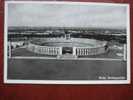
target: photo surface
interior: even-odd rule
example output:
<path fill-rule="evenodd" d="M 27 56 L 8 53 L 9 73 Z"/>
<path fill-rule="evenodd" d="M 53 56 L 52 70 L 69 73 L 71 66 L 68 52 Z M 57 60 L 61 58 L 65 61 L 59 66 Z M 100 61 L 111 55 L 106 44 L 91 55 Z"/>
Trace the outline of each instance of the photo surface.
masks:
<path fill-rule="evenodd" d="M 41 84 L 130 84 L 130 43 L 129 10 L 129 4 L 100 3 L 78 2 L 64 2 L 24 1 L 5 1 L 5 8 L 4 47 L 4 83 L 18 83 Z"/>

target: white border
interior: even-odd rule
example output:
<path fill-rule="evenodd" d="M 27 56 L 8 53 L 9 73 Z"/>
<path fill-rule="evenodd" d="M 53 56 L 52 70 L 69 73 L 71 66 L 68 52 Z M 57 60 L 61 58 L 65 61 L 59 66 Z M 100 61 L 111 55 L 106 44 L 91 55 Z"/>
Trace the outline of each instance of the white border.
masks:
<path fill-rule="evenodd" d="M 60 2 L 56 1 L 5 1 L 5 5 L 4 22 L 4 83 L 8 83 L 13 84 L 15 83 L 20 84 L 130 84 L 130 75 L 131 77 L 130 72 L 130 56 L 131 58 L 130 53 L 130 13 L 129 8 L 130 10 L 129 4 L 112 3 L 100 3 L 84 2 L 76 2 L 58 1 Z M 78 80 L 71 81 L 67 80 L 19 80 L 11 79 L 7 79 L 7 69 L 8 63 L 7 59 L 8 61 L 7 52 L 7 30 L 8 26 L 7 28 L 8 23 L 7 19 L 8 13 L 7 14 L 8 10 L 8 4 L 10 4 L 11 3 L 18 3 L 16 4 L 25 3 L 29 3 L 38 4 L 36 3 L 41 4 L 39 3 L 48 4 L 58 4 L 75 5 L 95 5 L 112 6 L 123 6 L 127 7 L 127 80 L 82 80 L 84 81 Z"/>

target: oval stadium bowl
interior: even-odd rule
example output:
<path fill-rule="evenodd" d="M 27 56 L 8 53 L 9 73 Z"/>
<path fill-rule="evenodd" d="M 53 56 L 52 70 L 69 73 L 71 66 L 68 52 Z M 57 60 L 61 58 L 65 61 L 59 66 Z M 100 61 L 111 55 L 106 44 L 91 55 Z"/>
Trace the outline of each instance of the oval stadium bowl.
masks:
<path fill-rule="evenodd" d="M 77 57 L 80 56 L 96 55 L 105 53 L 108 49 L 107 41 L 103 41 L 92 39 L 76 38 L 72 38 L 68 39 L 64 38 L 44 38 L 40 39 L 34 39 L 30 41 L 27 47 L 28 50 L 35 53 L 47 55 L 55 55 L 59 56 L 57 55 L 69 54 L 77 56 Z"/>

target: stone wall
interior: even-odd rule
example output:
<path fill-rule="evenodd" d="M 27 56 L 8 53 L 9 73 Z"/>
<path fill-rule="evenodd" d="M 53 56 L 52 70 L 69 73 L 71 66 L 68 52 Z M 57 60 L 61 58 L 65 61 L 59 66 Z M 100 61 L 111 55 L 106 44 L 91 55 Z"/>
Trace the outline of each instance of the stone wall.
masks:
<path fill-rule="evenodd" d="M 60 55 L 62 53 L 60 49 L 60 47 L 53 47 L 45 46 L 41 46 L 30 43 L 29 44 L 27 47 L 28 50 L 34 52 L 35 53 L 49 55 Z"/>
<path fill-rule="evenodd" d="M 78 56 L 82 56 L 95 55 L 102 54 L 106 52 L 107 50 L 106 48 L 106 51 L 104 46 L 101 47 L 92 48 L 88 48 L 78 47 L 76 49 L 76 55 Z"/>

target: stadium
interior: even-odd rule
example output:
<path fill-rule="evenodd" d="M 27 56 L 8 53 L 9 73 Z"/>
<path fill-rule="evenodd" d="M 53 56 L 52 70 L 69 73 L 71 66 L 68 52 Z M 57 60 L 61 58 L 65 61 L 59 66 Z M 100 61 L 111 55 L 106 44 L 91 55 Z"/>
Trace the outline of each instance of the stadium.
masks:
<path fill-rule="evenodd" d="M 70 37 L 68 38 L 49 38 L 37 39 L 33 39 L 29 42 L 27 46 L 27 50 L 28 50 L 35 53 L 47 55 L 51 55 L 59 57 L 59 58 L 63 56 L 63 57 L 67 57 L 69 54 L 69 57 L 74 58 L 78 58 L 76 57 L 81 56 L 96 55 L 105 53 L 108 49 L 108 46 L 106 41 L 101 41 L 93 39 L 74 38 L 70 38 Z"/>

